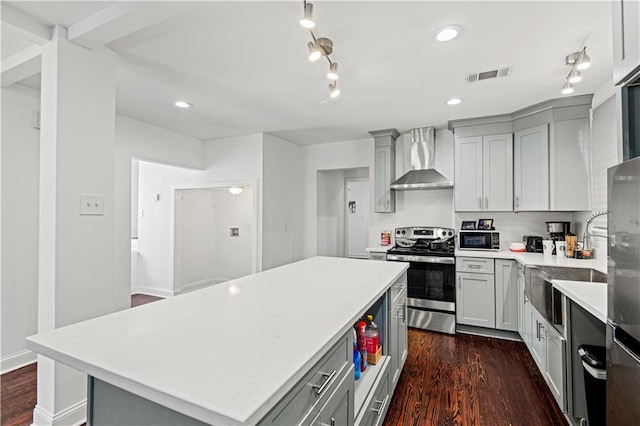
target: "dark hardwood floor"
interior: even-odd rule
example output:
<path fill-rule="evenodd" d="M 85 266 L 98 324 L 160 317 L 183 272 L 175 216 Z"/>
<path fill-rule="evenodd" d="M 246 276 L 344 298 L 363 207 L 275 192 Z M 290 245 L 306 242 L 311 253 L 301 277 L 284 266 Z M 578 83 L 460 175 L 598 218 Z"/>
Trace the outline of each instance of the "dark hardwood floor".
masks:
<path fill-rule="evenodd" d="M 567 425 L 566 421 L 535 364 L 524 343 L 460 334 L 453 336 L 409 328 L 409 347 L 407 360 L 385 420 L 384 426 L 405 425 L 462 425 L 466 426 L 483 425 L 522 425 L 531 426 L 554 425 Z"/>
<path fill-rule="evenodd" d="M 29 365 L 2 375 L 0 375 L 0 424 L 3 426 L 18 426 L 31 425 L 33 412 L 36 402 L 37 376 L 37 364 L 34 363 Z M 131 307 L 134 307 L 163 299 L 158 297 L 141 294 L 135 294 L 131 296 Z"/>

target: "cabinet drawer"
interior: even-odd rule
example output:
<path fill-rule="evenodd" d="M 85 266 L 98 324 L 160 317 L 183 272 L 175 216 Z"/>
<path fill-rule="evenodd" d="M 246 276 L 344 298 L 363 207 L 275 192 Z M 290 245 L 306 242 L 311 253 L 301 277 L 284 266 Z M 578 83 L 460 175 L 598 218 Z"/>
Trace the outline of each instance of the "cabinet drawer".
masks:
<path fill-rule="evenodd" d="M 350 367 L 343 375 L 342 379 L 336 389 L 311 422 L 311 426 L 337 425 L 352 426 L 354 422 L 354 390 L 353 367 Z M 303 420 L 302 424 L 307 424 Z"/>
<path fill-rule="evenodd" d="M 383 371 L 379 374 L 373 387 L 365 403 L 360 412 L 355 424 L 365 426 L 382 425 L 389 405 L 391 401 L 389 361 L 387 360 L 383 366 Z"/>
<path fill-rule="evenodd" d="M 456 271 L 461 272 L 483 273 L 488 274 L 494 274 L 494 259 L 490 258 L 459 257 L 456 257 Z"/>
<path fill-rule="evenodd" d="M 407 288 L 407 275 L 405 271 L 402 276 L 397 279 L 391 286 L 389 290 L 389 297 L 393 304 L 399 295 Z"/>
<path fill-rule="evenodd" d="M 299 424 L 310 411 L 321 406 L 333 392 L 346 370 L 350 367 L 353 348 L 352 344 L 351 329 L 327 353 L 293 388 L 271 411 L 260 423 L 266 425 Z"/>

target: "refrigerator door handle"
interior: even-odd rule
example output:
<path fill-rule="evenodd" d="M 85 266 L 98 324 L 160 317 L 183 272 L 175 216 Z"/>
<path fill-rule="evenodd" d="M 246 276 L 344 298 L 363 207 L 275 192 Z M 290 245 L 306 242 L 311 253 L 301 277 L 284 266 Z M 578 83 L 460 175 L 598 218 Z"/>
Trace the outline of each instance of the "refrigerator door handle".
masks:
<path fill-rule="evenodd" d="M 631 346 L 635 346 L 637 342 L 622 329 L 616 326 L 613 326 L 613 331 L 612 335 L 614 344 L 618 346 L 629 356 L 637 363 L 640 364 L 640 354 L 635 351 L 626 344 L 622 339 L 628 339 L 630 342 L 635 343 Z M 618 338 L 619 333 L 622 340 Z"/>

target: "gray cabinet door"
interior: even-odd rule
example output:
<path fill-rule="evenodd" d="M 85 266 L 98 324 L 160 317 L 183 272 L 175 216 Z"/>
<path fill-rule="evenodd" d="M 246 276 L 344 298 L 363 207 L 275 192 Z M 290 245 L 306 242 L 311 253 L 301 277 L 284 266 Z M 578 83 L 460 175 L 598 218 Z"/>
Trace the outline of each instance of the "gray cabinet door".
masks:
<path fill-rule="evenodd" d="M 496 322 L 496 328 L 504 330 L 514 331 L 518 331 L 518 287 L 516 261 L 511 260 L 495 259 L 495 272 Z"/>
<path fill-rule="evenodd" d="M 456 138 L 455 143 L 455 169 L 454 174 L 455 178 L 454 193 L 456 211 L 483 211 L 483 191 L 482 176 L 483 172 L 482 139 L 481 135 L 476 137 L 460 138 Z"/>
<path fill-rule="evenodd" d="M 405 288 L 390 304 L 389 313 L 389 328 L 390 332 L 387 337 L 388 345 L 388 353 L 390 357 L 389 373 L 391 377 L 392 389 L 394 389 L 399 379 L 407 354 L 407 344 L 408 340 L 407 331 L 407 306 L 406 301 L 407 293 Z"/>
<path fill-rule="evenodd" d="M 457 273 L 456 312 L 457 323 L 461 324 L 491 328 L 495 328 L 495 301 L 494 278 L 494 274 Z"/>
<path fill-rule="evenodd" d="M 530 211 L 549 210 L 549 137 L 548 124 L 544 124 L 516 132 L 514 146 L 514 210 Z"/>
<path fill-rule="evenodd" d="M 590 173 L 591 166 L 590 131 L 590 120 L 586 118 L 556 121 L 553 124 L 553 137 L 550 143 L 550 211 L 583 211 L 590 210 L 589 189 L 591 180 Z"/>
<path fill-rule="evenodd" d="M 484 211 L 513 211 L 513 134 L 500 134 L 502 135 L 483 136 L 482 141 L 483 172 L 482 174 L 483 192 L 482 205 Z"/>
<path fill-rule="evenodd" d="M 547 327 L 545 335 L 546 339 L 546 359 L 545 378 L 553 396 L 562 410 L 566 411 L 565 393 L 566 383 L 566 340 L 552 327 Z"/>
<path fill-rule="evenodd" d="M 531 319 L 531 339 L 530 352 L 540 371 L 544 374 L 546 367 L 545 327 L 542 318 L 535 308 L 530 307 Z"/>
<path fill-rule="evenodd" d="M 395 192 L 390 188 L 390 184 L 395 180 L 395 149 L 393 144 L 382 146 L 376 140 L 374 173 L 375 173 L 374 187 L 375 195 L 375 212 L 384 213 L 395 212 Z"/>
<path fill-rule="evenodd" d="M 352 366 L 346 373 L 340 383 L 315 418 L 310 422 L 314 426 L 337 425 L 345 425 L 349 426 L 354 424 L 354 391 L 353 368 Z"/>
<path fill-rule="evenodd" d="M 614 84 L 626 83 L 634 74 L 640 66 L 640 3 L 636 0 L 615 0 L 612 2 L 613 34 L 613 53 L 614 61 L 613 78 Z"/>

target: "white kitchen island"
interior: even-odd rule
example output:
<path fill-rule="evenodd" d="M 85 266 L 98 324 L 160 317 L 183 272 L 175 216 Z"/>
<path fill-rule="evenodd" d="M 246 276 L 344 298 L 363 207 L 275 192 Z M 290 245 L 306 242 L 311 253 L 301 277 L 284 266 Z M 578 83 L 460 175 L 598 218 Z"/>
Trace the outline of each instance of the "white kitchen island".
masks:
<path fill-rule="evenodd" d="M 242 424 L 303 422 L 311 424 L 331 399 L 329 393 L 345 389 L 349 424 L 364 417 L 362 407 L 370 405 L 373 411 L 387 412 L 369 389 L 359 389 L 353 382 L 351 329 L 356 320 L 369 311 L 375 312 L 386 345 L 382 362 L 370 369 L 370 380 L 359 380 L 373 389 L 382 379 L 372 380 L 374 373 L 395 362 L 396 368 L 403 368 L 393 348 L 398 340 L 393 322 L 404 321 L 404 313 L 393 314 L 399 299 L 406 298 L 406 263 L 315 257 L 183 295 L 61 328 L 27 338 L 27 346 L 38 353 L 84 372 L 89 376 L 88 424 L 117 423 L 121 422 L 147 424 L 165 417 L 187 424 Z M 294 406 L 299 413 L 288 414 L 288 406 Z M 331 368 L 335 371 L 322 371 L 322 367 Z M 307 406 L 299 407 L 302 398 Z"/>

